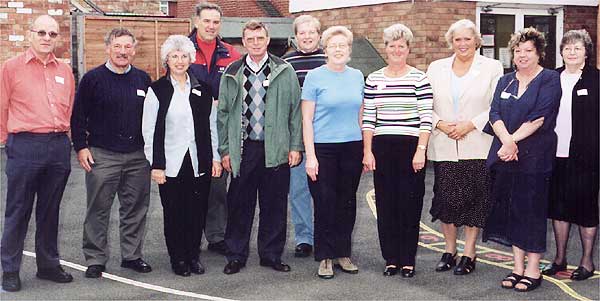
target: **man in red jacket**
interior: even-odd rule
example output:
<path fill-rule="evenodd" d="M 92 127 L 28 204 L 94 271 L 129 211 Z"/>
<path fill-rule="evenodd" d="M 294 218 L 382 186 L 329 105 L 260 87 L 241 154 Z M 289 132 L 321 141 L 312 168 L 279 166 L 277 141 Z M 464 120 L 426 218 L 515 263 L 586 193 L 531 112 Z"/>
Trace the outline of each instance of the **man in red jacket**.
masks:
<path fill-rule="evenodd" d="M 211 113 L 211 119 L 216 119 L 216 107 L 218 100 L 220 79 L 225 67 L 230 63 L 239 59 L 241 55 L 233 46 L 222 41 L 219 36 L 221 24 L 222 10 L 218 5 L 211 3 L 201 3 L 196 6 L 195 15 L 193 19 L 195 26 L 189 37 L 196 47 L 196 60 L 189 69 L 199 81 L 206 83 L 210 87 L 213 97 L 213 109 Z M 221 177 L 212 179 L 211 184 L 205 230 L 206 239 L 209 243 L 208 249 L 224 255 L 228 252 L 224 239 L 227 215 L 226 198 L 226 189 L 228 173 L 224 170 Z M 211 138 L 215 141 L 219 141 L 215 132 Z M 218 154 L 213 154 L 216 161 L 220 161 Z"/>

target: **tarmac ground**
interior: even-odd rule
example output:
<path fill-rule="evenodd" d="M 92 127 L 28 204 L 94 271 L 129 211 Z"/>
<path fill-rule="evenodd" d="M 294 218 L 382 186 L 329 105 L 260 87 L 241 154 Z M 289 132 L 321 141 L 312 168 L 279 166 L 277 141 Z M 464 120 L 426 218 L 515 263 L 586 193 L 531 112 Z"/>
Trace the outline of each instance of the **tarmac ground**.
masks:
<path fill-rule="evenodd" d="M 570 272 L 578 266 L 581 250 L 577 227 L 572 227 L 568 250 L 569 271 L 545 278 L 541 287 L 529 293 L 522 293 L 500 288 L 500 280 L 511 271 L 513 262 L 509 248 L 493 243 L 478 242 L 476 270 L 467 276 L 455 276 L 450 272 L 435 272 L 434 268 L 444 250 L 444 243 L 438 222 L 432 223 L 428 212 L 431 205 L 433 178 L 432 166 L 427 170 L 425 195 L 415 277 L 405 279 L 400 276 L 384 277 L 382 273 L 385 263 L 381 256 L 377 232 L 372 174 L 363 174 L 357 196 L 357 217 L 353 235 L 353 260 L 361 271 L 354 275 L 342 273 L 337 269 L 334 279 L 322 280 L 315 275 L 319 264 L 312 258 L 294 258 L 293 226 L 289 223 L 286 247 L 282 260 L 292 267 L 291 273 L 281 273 L 259 266 L 256 248 L 256 229 L 253 230 L 247 267 L 234 276 L 221 273 L 226 262 L 224 257 L 207 250 L 205 241 L 200 258 L 207 270 L 204 275 L 194 275 L 186 278 L 174 275 L 171 271 L 163 234 L 162 212 L 156 184 L 152 186 L 151 202 L 147 222 L 147 230 L 144 248 L 144 259 L 154 268 L 150 274 L 140 274 L 120 267 L 118 224 L 118 201 L 115 200 L 111 216 L 109 242 L 112 256 L 107 265 L 107 270 L 100 279 L 84 278 L 85 263 L 81 249 L 82 241 L 82 226 L 86 208 L 84 178 L 84 172 L 72 153 L 72 170 L 61 205 L 59 243 L 63 267 L 75 277 L 73 283 L 57 284 L 36 278 L 34 245 L 35 215 L 30 222 L 21 270 L 22 290 L 16 293 L 0 291 L 0 300 L 177 300 L 181 299 L 220 300 L 440 300 L 460 299 L 481 300 L 600 300 L 600 273 L 585 281 L 570 281 Z M 6 193 L 5 152 L 0 149 L 0 228 L 4 223 L 4 212 Z M 553 259 L 555 248 L 551 224 L 548 222 L 548 251 L 542 264 L 548 264 Z M 594 260 L 600 266 L 597 239 Z M 259 219 L 257 210 L 255 228 Z M 463 249 L 460 242 L 459 252 Z"/>

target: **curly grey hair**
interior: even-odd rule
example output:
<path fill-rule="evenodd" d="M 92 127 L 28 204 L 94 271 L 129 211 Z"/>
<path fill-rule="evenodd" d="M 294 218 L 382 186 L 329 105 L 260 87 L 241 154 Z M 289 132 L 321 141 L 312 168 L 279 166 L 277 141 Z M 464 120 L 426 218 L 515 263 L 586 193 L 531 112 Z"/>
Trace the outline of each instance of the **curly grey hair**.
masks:
<path fill-rule="evenodd" d="M 412 31 L 406 26 L 402 24 L 398 23 L 390 26 L 384 29 L 383 34 L 383 38 L 385 46 L 392 42 L 402 39 L 406 41 L 407 46 L 409 46 L 414 37 Z"/>
<path fill-rule="evenodd" d="M 193 44 L 189 38 L 183 35 L 171 35 L 164 42 L 161 47 L 160 57 L 164 67 L 167 67 L 168 54 L 174 51 L 182 51 L 189 54 L 190 59 L 190 63 L 194 63 L 196 55 L 196 50 Z"/>

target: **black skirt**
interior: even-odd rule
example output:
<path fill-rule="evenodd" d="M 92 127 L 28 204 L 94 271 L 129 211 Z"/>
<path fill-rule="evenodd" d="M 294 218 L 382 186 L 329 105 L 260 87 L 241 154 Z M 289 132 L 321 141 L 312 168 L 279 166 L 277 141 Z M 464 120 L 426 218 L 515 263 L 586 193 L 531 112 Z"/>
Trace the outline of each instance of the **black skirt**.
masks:
<path fill-rule="evenodd" d="M 447 224 L 453 224 L 457 226 L 467 226 L 483 228 L 491 208 L 491 204 L 489 196 L 490 181 L 490 177 L 485 164 L 485 160 L 473 159 L 475 160 L 461 160 L 457 162 L 434 162 L 435 179 L 433 191 L 434 195 L 430 212 L 433 221 L 438 219 Z"/>
<path fill-rule="evenodd" d="M 599 176 L 597 168 L 592 167 L 582 168 L 577 166 L 576 162 L 568 158 L 556 158 L 553 174 L 551 179 L 550 198 L 548 213 L 549 219 L 564 221 L 585 227 L 594 227 L 599 225 L 599 206 L 598 202 L 599 184 Z"/>

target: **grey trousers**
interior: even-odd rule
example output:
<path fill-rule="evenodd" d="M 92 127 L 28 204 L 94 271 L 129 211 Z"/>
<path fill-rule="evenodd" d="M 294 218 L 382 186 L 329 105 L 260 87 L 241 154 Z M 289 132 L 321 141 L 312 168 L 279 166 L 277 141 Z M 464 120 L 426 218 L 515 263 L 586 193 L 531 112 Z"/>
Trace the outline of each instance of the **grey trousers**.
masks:
<path fill-rule="evenodd" d="M 217 243 L 224 240 L 225 232 L 227 221 L 227 203 L 226 199 L 227 189 L 227 181 L 229 174 L 227 171 L 223 170 L 221 177 L 217 178 L 213 178 L 212 177 L 208 202 L 208 208 L 206 217 L 205 234 L 206 238 L 209 243 Z"/>
<path fill-rule="evenodd" d="M 150 167 L 142 150 L 130 153 L 119 153 L 95 147 L 90 149 L 95 162 L 90 173 L 86 173 L 87 203 L 87 211 L 84 223 L 83 238 L 83 251 L 87 265 L 105 265 L 109 256 L 109 249 L 107 245 L 109 220 L 111 208 L 116 194 L 118 195 L 120 206 L 119 211 L 121 256 L 122 260 L 134 260 L 142 257 L 142 247 L 145 234 L 146 216 L 149 207 L 150 191 Z"/>

